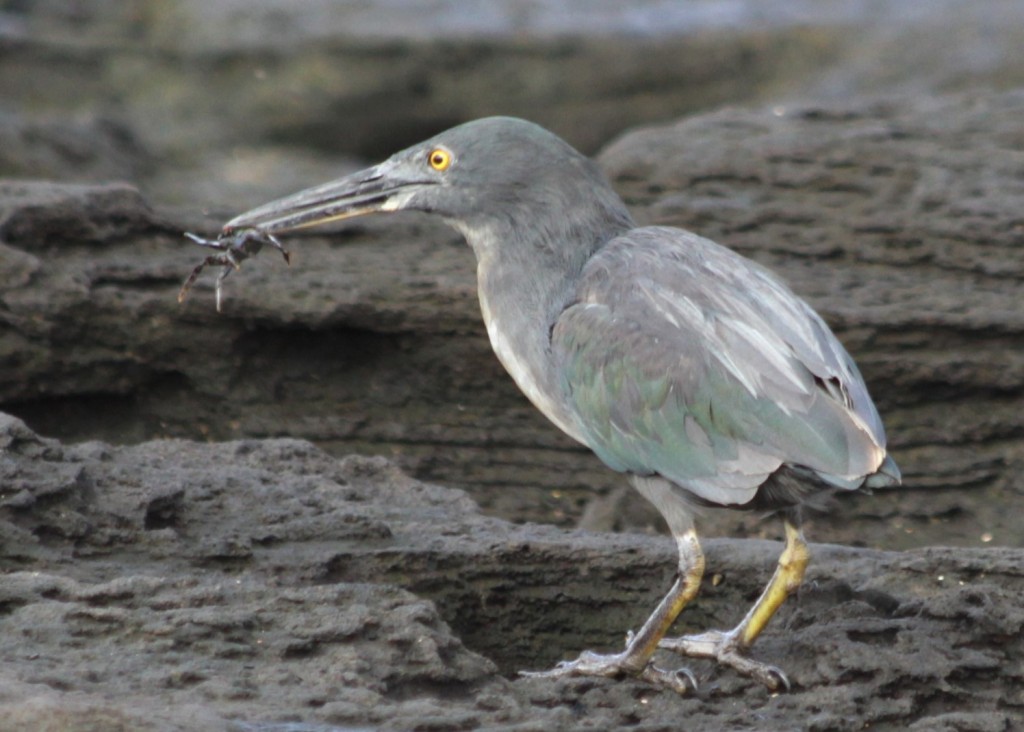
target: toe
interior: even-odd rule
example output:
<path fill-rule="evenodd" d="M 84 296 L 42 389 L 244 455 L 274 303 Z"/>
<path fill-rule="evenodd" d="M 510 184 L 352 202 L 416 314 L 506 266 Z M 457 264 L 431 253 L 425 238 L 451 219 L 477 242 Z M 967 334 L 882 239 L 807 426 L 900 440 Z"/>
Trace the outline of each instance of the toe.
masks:
<path fill-rule="evenodd" d="M 775 666 L 765 666 L 763 672 L 763 676 L 759 680 L 772 691 L 789 693 L 792 689 L 791 684 L 786 674 L 779 668 Z"/>
<path fill-rule="evenodd" d="M 648 664 L 640 674 L 641 678 L 655 686 L 673 691 L 680 695 L 684 695 L 696 690 L 698 686 L 696 678 L 688 668 L 681 668 L 671 671 L 659 668 L 653 664 Z"/>

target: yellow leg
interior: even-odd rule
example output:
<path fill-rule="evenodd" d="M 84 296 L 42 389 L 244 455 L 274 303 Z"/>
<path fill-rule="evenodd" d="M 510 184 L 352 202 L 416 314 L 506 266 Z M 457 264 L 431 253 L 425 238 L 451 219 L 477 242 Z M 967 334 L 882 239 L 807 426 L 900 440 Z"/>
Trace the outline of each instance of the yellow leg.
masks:
<path fill-rule="evenodd" d="M 778 668 L 749 659 L 743 653 L 761 633 L 775 613 L 788 596 L 800 586 L 809 558 L 809 550 L 800 530 L 788 517 L 785 521 L 786 544 L 773 577 L 753 607 L 739 624 L 729 632 L 711 631 L 696 635 L 673 638 L 663 638 L 658 646 L 690 657 L 711 658 L 761 682 L 773 690 L 789 687 L 789 682 L 784 673 Z"/>
<path fill-rule="evenodd" d="M 668 671 L 655 666 L 651 660 L 665 634 L 682 610 L 697 594 L 704 571 L 705 560 L 695 531 L 692 526 L 676 537 L 679 554 L 679 575 L 667 593 L 638 632 L 629 634 L 625 650 L 615 654 L 601 654 L 585 651 L 574 661 L 561 663 L 553 670 L 542 672 L 520 672 L 524 676 L 552 678 L 571 676 L 592 676 L 615 677 L 634 674 L 658 686 L 684 693 L 697 687 L 696 679 L 689 670 Z"/>
<path fill-rule="evenodd" d="M 639 632 L 630 636 L 627 652 L 638 672 L 646 666 L 661 640 L 684 608 L 698 593 L 705 567 L 705 560 L 695 531 L 691 528 L 683 536 L 677 537 L 680 555 L 679 568 L 680 574 L 667 594 L 649 617 Z"/>
<path fill-rule="evenodd" d="M 801 584 L 809 558 L 809 551 L 800 529 L 787 519 L 784 523 L 786 538 L 785 548 L 779 559 L 777 567 L 768 585 L 751 610 L 736 629 L 740 645 L 745 648 L 750 646 L 760 634 L 786 598 L 796 590 Z"/>

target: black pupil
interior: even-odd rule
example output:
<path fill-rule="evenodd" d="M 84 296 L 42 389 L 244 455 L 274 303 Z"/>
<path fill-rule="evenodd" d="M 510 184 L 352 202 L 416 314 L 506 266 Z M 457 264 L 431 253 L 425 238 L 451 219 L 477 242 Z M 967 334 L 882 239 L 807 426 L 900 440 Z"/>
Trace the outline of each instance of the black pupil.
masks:
<path fill-rule="evenodd" d="M 444 161 L 444 155 L 438 152 L 433 155 L 432 159 L 433 165 L 438 166 L 443 165 Z"/>

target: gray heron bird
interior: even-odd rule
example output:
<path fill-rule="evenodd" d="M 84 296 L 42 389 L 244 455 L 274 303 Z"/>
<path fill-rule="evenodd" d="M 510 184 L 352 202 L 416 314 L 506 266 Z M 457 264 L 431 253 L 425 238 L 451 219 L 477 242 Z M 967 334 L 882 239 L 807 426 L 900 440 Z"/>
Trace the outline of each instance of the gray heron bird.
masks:
<path fill-rule="evenodd" d="M 411 210 L 435 214 L 461 232 L 476 256 L 480 306 L 493 351 L 529 400 L 562 431 L 589 448 L 611 469 L 625 474 L 664 517 L 678 547 L 678 576 L 666 595 L 620 653 L 586 653 L 539 676 L 635 676 L 680 692 L 696 684 L 689 670 L 663 670 L 651 661 L 657 648 L 719 661 L 775 690 L 790 686 L 782 670 L 750 658 L 746 652 L 786 597 L 799 586 L 809 557 L 800 526 L 800 505 L 820 491 L 853 491 L 900 484 L 900 472 L 888 453 L 882 422 L 855 363 L 821 318 L 770 271 L 724 247 L 683 229 L 657 226 L 639 227 L 595 164 L 551 132 L 524 120 L 496 117 L 465 123 L 402 151 L 373 167 L 251 210 L 225 224 L 224 236 L 252 228 L 269 235 L 367 214 Z M 706 565 L 692 517 L 699 505 L 776 510 L 784 517 L 785 546 L 769 584 L 746 616 L 732 629 L 668 639 L 667 630 L 697 592 Z"/>

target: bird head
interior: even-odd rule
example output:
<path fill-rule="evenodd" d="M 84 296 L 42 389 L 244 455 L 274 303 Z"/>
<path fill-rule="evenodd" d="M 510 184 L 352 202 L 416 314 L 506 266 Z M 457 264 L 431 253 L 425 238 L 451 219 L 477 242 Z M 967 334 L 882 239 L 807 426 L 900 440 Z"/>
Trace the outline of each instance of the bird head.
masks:
<path fill-rule="evenodd" d="M 418 211 L 439 215 L 472 239 L 470 232 L 500 226 L 503 230 L 555 225 L 564 220 L 606 218 L 625 224 L 630 220 L 625 207 L 595 165 L 556 135 L 535 124 L 515 118 L 491 117 L 463 124 L 399 152 L 379 164 L 328 183 L 296 193 L 241 214 L 224 225 L 225 234 L 243 228 L 256 228 L 274 234 L 379 212 Z"/>

